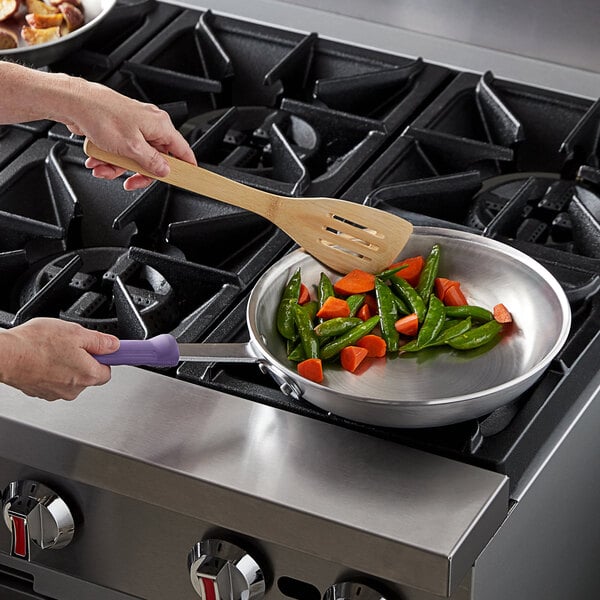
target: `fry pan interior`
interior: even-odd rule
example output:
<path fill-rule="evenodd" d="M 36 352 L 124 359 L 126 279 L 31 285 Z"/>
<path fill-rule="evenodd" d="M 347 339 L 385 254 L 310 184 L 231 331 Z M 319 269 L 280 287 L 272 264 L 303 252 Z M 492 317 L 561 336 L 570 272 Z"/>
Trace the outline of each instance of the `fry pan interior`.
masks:
<path fill-rule="evenodd" d="M 0 50 L 0 59 L 6 59 L 23 62 L 29 66 L 37 67 L 47 65 L 59 59 L 78 48 L 95 27 L 105 18 L 115 5 L 116 0 L 82 0 L 85 21 L 83 26 L 70 33 L 65 35 L 54 41 L 31 46 L 27 45 L 21 38 L 20 31 L 23 19 L 12 18 L 2 23 L 3 28 L 12 29 L 17 35 L 19 46 L 13 49 Z M 24 15 L 24 8 L 22 6 L 20 16 Z"/>
<path fill-rule="evenodd" d="M 302 280 L 313 292 L 323 270 L 335 281 L 340 277 L 303 252 L 297 251 L 283 258 L 263 276 L 253 291 L 248 308 L 248 322 L 252 336 L 264 355 L 301 386 L 305 399 L 326 410 L 364 423 L 396 427 L 420 427 L 440 425 L 480 416 L 510 401 L 534 382 L 564 344 L 570 327 L 571 313 L 565 294 L 553 276 L 537 262 L 506 245 L 477 235 L 440 228 L 415 227 L 415 231 L 400 257 L 427 255 L 435 242 L 441 245 L 440 275 L 460 282 L 470 304 L 491 308 L 499 302 L 504 303 L 513 315 L 514 323 L 498 343 L 487 352 L 432 349 L 417 353 L 376 359 L 359 375 L 348 373 L 338 365 L 326 364 L 324 384 L 315 384 L 298 376 L 294 364 L 287 360 L 285 346 L 276 329 L 275 321 L 279 298 L 286 283 L 299 266 L 302 270 Z"/>

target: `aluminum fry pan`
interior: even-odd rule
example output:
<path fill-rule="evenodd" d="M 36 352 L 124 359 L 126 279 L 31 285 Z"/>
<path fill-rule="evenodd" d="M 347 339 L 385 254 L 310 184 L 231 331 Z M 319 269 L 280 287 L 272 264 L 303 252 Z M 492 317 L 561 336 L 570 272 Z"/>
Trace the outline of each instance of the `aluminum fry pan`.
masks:
<path fill-rule="evenodd" d="M 246 344 L 183 344 L 192 356 L 180 359 L 229 362 L 259 362 L 289 395 L 306 400 L 324 410 L 355 421 L 384 427 L 415 428 L 441 426 L 482 416 L 515 399 L 538 379 L 566 341 L 571 321 L 571 312 L 565 293 L 554 277 L 535 260 L 505 244 L 474 234 L 439 228 L 416 227 L 401 256 L 427 255 L 435 242 L 441 245 L 440 275 L 460 282 L 470 304 L 491 308 L 499 302 L 504 303 L 513 315 L 514 322 L 498 343 L 486 352 L 433 349 L 376 359 L 359 375 L 347 372 L 336 364 L 326 364 L 324 382 L 318 384 L 300 377 L 294 364 L 287 359 L 285 343 L 276 330 L 276 313 L 282 291 L 292 275 L 301 267 L 303 282 L 309 286 L 316 285 L 323 271 L 334 281 L 340 277 L 300 250 L 290 253 L 265 272 L 251 292 L 247 310 L 247 321 L 251 340 Z M 111 362 L 107 357 L 98 357 L 110 364 L 122 364 L 126 361 Z M 177 362 L 179 354 L 175 347 L 173 362 Z"/>

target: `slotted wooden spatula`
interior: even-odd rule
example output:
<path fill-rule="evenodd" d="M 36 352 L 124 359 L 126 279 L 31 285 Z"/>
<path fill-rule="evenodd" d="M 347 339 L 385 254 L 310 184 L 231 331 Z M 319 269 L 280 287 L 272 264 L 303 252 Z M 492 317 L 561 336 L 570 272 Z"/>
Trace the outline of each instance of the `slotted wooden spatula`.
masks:
<path fill-rule="evenodd" d="M 153 176 L 132 160 L 102 150 L 86 139 L 83 148 L 87 155 L 128 170 L 133 171 L 216 200 L 251 211 L 269 220 L 281 229 L 316 259 L 338 272 L 347 273 L 354 269 L 360 269 L 373 273 L 384 270 L 396 259 L 410 237 L 413 228 L 411 223 L 395 215 L 370 207 L 338 199 L 322 198 L 292 198 L 261 191 L 172 157 L 164 155 L 170 166 L 170 174 L 163 178 Z"/>

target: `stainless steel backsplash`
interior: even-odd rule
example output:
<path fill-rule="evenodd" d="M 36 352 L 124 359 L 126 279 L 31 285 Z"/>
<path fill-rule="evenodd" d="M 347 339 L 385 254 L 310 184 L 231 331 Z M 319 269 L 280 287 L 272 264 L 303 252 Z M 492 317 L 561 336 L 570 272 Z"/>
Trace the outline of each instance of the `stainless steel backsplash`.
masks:
<path fill-rule="evenodd" d="M 279 2 L 315 8 L 329 12 L 392 26 L 553 63 L 600 73 L 600 0 L 464 0 L 278 0 Z"/>

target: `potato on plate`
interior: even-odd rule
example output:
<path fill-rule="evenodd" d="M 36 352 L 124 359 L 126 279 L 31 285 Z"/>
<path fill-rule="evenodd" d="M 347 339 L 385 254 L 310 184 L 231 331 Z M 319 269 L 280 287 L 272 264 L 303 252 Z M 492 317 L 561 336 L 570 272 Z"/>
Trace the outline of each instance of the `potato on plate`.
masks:
<path fill-rule="evenodd" d="M 63 2 L 57 6 L 64 18 L 63 28 L 69 33 L 81 27 L 84 23 L 84 14 L 75 6 L 68 2 Z"/>
<path fill-rule="evenodd" d="M 18 45 L 18 39 L 16 35 L 11 31 L 7 29 L 0 28 L 0 50 L 4 50 L 16 48 Z"/>
<path fill-rule="evenodd" d="M 25 17 L 27 24 L 31 27 L 37 29 L 41 29 L 53 27 L 59 27 L 62 23 L 63 19 L 63 15 L 61 13 L 44 15 L 42 14 L 28 13 Z"/>
<path fill-rule="evenodd" d="M 0 0 L 0 21 L 3 21 L 13 16 L 17 11 L 20 5 L 19 0 Z"/>
<path fill-rule="evenodd" d="M 53 6 L 48 5 L 42 0 L 26 0 L 27 13 L 47 15 L 50 14 L 55 14 L 59 12 L 57 8 Z"/>
<path fill-rule="evenodd" d="M 60 27 L 51 27 L 42 29 L 38 29 L 27 26 L 21 28 L 21 35 L 24 41 L 29 45 L 36 45 L 46 43 L 60 38 Z"/>

